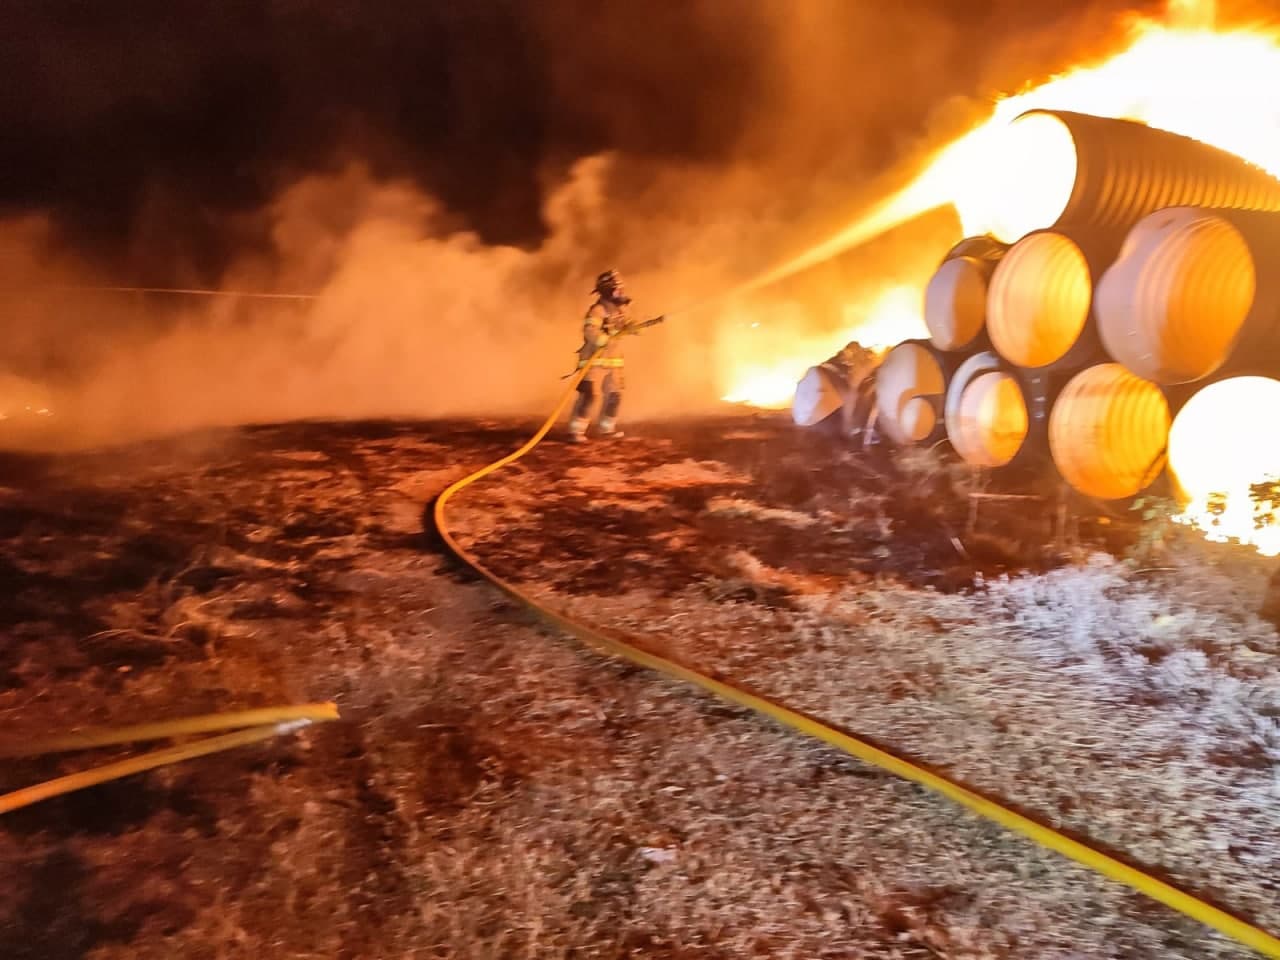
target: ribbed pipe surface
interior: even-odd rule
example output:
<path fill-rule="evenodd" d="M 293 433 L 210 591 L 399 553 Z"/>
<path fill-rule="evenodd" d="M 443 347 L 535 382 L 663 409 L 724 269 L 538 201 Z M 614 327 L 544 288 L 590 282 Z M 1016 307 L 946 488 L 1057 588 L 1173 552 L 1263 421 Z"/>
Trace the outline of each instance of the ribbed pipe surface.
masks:
<path fill-rule="evenodd" d="M 945 405 L 945 424 L 948 438 L 953 448 L 964 461 L 976 467 L 997 468 L 1009 465 L 1025 447 L 1030 425 L 1028 404 L 1021 379 L 992 352 L 982 352 L 969 358 L 957 369 L 948 387 Z"/>
<path fill-rule="evenodd" d="M 1170 425 L 1169 407 L 1158 385 L 1135 376 L 1118 363 L 1106 363 L 1087 368 L 1072 378 L 1054 403 L 1049 422 L 1049 443 L 1053 460 L 1065 482 L 1083 494 L 1107 500 L 1128 498 L 1137 494 L 1153 481 L 1163 467 Z"/>
<path fill-rule="evenodd" d="M 1057 231 L 1042 231 L 1030 234 L 1011 247 L 993 271 L 987 301 L 987 327 L 991 342 L 1000 355 L 1015 365 L 1028 368 L 1044 368 L 1068 362 L 1073 358 L 1090 361 L 1097 341 L 1085 335 L 1090 326 L 1094 275 L 1091 258 L 1074 239 Z"/>
<path fill-rule="evenodd" d="M 1133 122 L 1062 111 L 1035 110 L 1022 114 L 1011 123 L 981 185 L 961 208 L 966 223 L 987 223 L 996 238 L 1010 244 L 1035 229 L 1075 228 L 1119 238 L 1144 216 L 1165 207 L 1179 205 L 1260 210 L 1280 210 L 1280 181 L 1234 155 L 1194 140 Z"/>
<path fill-rule="evenodd" d="M 876 373 L 877 424 L 892 443 L 906 445 L 931 441 L 940 435 L 942 424 L 941 412 L 951 364 L 928 341 L 911 340 L 902 342 L 888 351 Z"/>
<path fill-rule="evenodd" d="M 988 285 L 992 272 L 1008 247 L 987 236 L 965 238 L 949 251 L 927 285 L 925 295 L 924 316 L 932 344 L 943 350 L 960 350 L 972 347 L 985 329 Z"/>
<path fill-rule="evenodd" d="M 1140 376 L 1167 385 L 1195 382 L 1219 371 L 1246 370 L 1280 374 L 1280 214 L 1178 207 L 1162 210 L 1143 219 L 1131 231 L 1117 259 L 1098 283 L 1095 308 L 1100 336 L 1109 355 Z"/>

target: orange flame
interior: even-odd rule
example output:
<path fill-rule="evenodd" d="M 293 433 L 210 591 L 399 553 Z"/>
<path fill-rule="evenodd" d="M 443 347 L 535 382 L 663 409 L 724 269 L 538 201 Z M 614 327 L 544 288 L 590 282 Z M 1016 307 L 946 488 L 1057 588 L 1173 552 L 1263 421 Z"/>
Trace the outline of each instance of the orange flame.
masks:
<path fill-rule="evenodd" d="M 1054 194 L 1064 181 L 1064 164 L 1074 164 L 1074 153 L 1054 148 L 1054 125 L 1010 124 L 1015 117 L 1030 109 L 1061 109 L 1141 122 L 1218 146 L 1280 176 L 1280 103 L 1270 92 L 1280 87 L 1280 33 L 1273 29 L 1213 30 L 1215 4 L 1201 0 L 1171 0 L 1164 21 L 1135 20 L 1129 46 L 1101 63 L 1079 66 L 1035 88 L 997 101 L 990 119 L 935 154 L 924 170 L 905 188 L 881 201 L 868 214 L 835 236 L 746 285 L 743 290 L 757 289 L 802 271 L 940 206 L 954 206 L 967 236 L 990 231 L 1006 240 L 1018 240 L 1027 212 L 1051 213 L 1067 199 Z M 800 371 L 830 355 L 800 342 L 782 359 L 761 350 L 735 367 L 735 384 L 725 399 L 754 404 L 767 398 L 776 407 L 788 381 L 792 392 Z M 1034 166 L 1002 167 L 1002 158 L 1027 154 L 1002 147 L 1009 136 L 1038 137 L 1042 146 Z M 919 328 L 913 315 L 884 345 L 914 336 Z M 829 343 L 864 338 L 863 330 L 856 328 L 831 336 Z M 875 339 L 887 340 L 878 326 Z"/>
<path fill-rule="evenodd" d="M 923 293 L 911 285 L 898 285 L 884 289 L 869 306 L 850 304 L 843 309 L 845 325 L 840 331 L 827 335 L 801 337 L 779 336 L 776 327 L 763 328 L 759 322 L 740 325 L 746 331 L 727 338 L 722 348 L 728 352 L 727 359 L 740 379 L 737 386 L 723 399 L 727 402 L 742 403 L 763 409 L 783 409 L 791 404 L 799 380 L 809 368 L 833 356 L 853 340 L 874 351 L 881 352 L 905 338 L 927 337 L 928 331 L 923 319 Z"/>

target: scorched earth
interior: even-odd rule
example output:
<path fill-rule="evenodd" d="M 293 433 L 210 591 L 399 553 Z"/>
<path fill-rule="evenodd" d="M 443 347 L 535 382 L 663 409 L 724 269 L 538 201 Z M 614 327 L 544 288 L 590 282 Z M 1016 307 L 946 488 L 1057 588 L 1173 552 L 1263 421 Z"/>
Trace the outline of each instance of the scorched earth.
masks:
<path fill-rule="evenodd" d="M 5 739 L 251 706 L 336 699 L 342 721 L 46 802 L 0 818 L 0 957 L 20 958 L 762 957 L 1243 958 L 1251 955 L 1208 930 L 913 786 L 707 697 L 553 635 L 454 564 L 424 526 L 424 508 L 451 481 L 519 444 L 527 424 L 469 423 L 310 424 L 210 432 L 87 455 L 0 455 L 0 708 Z M 576 449 L 550 440 L 518 465 L 462 494 L 451 509 L 458 536 L 498 572 L 585 621 L 622 632 L 905 751 L 1136 860 L 1275 931 L 1280 925 L 1280 639 L 1257 611 L 1274 562 L 1181 538 L 1155 565 L 1123 558 L 1134 533 L 1122 518 L 1054 544 L 1050 505 L 1014 501 L 969 525 L 966 477 L 934 458 L 854 453 L 772 417 L 642 427 L 638 436 Z M 114 756 L 104 752 L 5 764 L 3 790 Z"/>

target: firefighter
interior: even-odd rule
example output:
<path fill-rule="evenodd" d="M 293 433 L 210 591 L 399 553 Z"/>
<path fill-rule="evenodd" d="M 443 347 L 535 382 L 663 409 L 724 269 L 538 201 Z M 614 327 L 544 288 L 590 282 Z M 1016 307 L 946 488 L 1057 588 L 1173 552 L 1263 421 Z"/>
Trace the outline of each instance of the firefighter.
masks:
<path fill-rule="evenodd" d="M 626 295 L 620 275 L 612 269 L 599 274 L 594 289 L 595 299 L 584 318 L 583 343 L 579 351 L 578 370 L 590 362 L 591 368 L 578 385 L 578 393 L 569 424 L 569 436 L 573 443 L 584 443 L 597 391 L 603 397 L 598 426 L 600 434 L 619 438 L 623 433 L 617 429 L 617 418 L 624 388 L 623 365 L 620 336 L 662 321 L 662 316 L 641 324 L 631 324 L 625 308 L 632 302 Z M 601 354 L 591 361 L 592 355 L 602 347 Z"/>

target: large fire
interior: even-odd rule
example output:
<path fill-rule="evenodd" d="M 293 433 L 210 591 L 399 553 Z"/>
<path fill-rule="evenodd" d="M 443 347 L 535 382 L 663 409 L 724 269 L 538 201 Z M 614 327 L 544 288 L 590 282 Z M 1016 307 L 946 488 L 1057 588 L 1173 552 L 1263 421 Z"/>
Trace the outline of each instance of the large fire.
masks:
<path fill-rule="evenodd" d="M 954 206 L 967 236 L 990 231 L 1005 240 L 1017 239 L 1026 216 L 1058 211 L 1066 203 L 1061 184 L 1069 183 L 1075 156 L 1058 123 L 1010 125 L 1010 121 L 1031 108 L 1058 109 L 1139 121 L 1221 147 L 1280 176 L 1280 101 L 1271 94 L 1280 84 L 1280 32 L 1270 29 L 1215 30 L 1213 0 L 1171 0 L 1164 20 L 1135 19 L 1128 46 L 1102 62 L 1077 67 L 1034 88 L 999 100 L 988 120 L 939 152 L 907 187 L 876 205 L 867 215 L 827 241 L 747 284 L 745 290 L 760 288 L 811 267 L 938 207 Z M 800 373 L 824 354 L 801 341 L 784 351 L 762 337 L 755 352 L 735 357 L 733 385 L 724 399 L 767 407 L 786 406 Z M 883 346 L 920 334 L 923 293 L 916 291 L 911 311 L 871 312 L 867 325 L 875 325 L 874 341 Z M 1002 168 L 1000 158 L 1019 152 L 1003 149 L 1004 138 L 1014 136 L 1037 139 L 1036 163 Z M 869 337 L 864 327 L 833 334 L 830 344 Z M 903 324 L 895 333 L 884 326 L 895 315 Z M 896 291 L 895 302 L 906 303 L 907 295 Z"/>
<path fill-rule="evenodd" d="M 1280 85 L 1280 27 L 1216 30 L 1214 0 L 1170 0 L 1164 20 L 1135 19 L 1127 47 L 1099 63 L 1082 65 L 1033 88 L 998 100 L 988 120 L 936 153 L 917 178 L 835 236 L 746 285 L 745 290 L 763 287 L 806 269 L 946 204 L 954 207 L 966 237 L 987 233 L 1013 243 L 1036 225 L 1053 222 L 1066 206 L 1075 172 L 1076 155 L 1067 130 L 1053 118 L 1011 121 L 1030 109 L 1064 110 L 1140 122 L 1220 147 L 1280 177 L 1280 100 L 1272 94 Z M 1280 406 L 1280 381 L 1239 377 L 1204 389 L 1180 412 L 1169 437 L 1169 467 L 1184 501 L 1180 521 L 1204 531 L 1209 538 L 1252 544 L 1264 555 L 1280 555 L 1280 505 L 1266 497 L 1280 489 L 1280 432 L 1262 426 Z M 923 333 L 923 291 L 896 285 L 863 321 L 820 342 L 798 338 L 780 350 L 776 340 L 735 357 L 736 384 L 724 399 L 773 409 L 788 406 L 802 371 L 852 339 L 882 348 Z"/>

